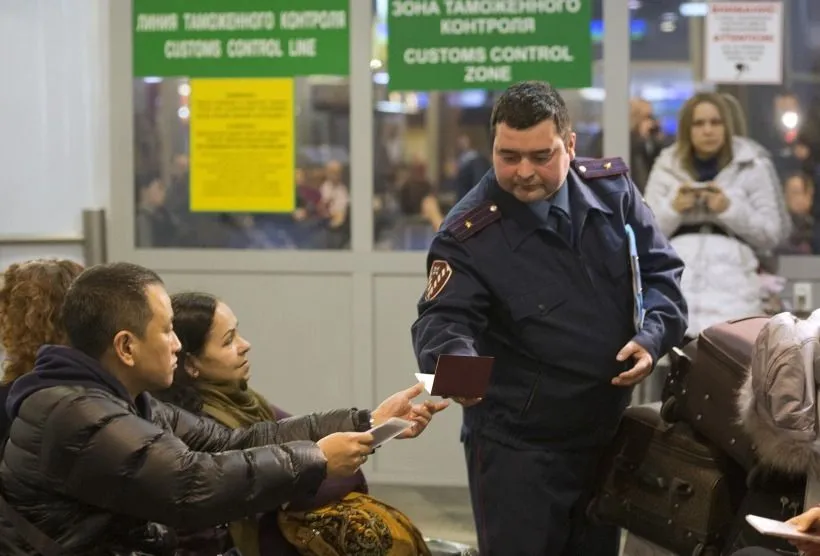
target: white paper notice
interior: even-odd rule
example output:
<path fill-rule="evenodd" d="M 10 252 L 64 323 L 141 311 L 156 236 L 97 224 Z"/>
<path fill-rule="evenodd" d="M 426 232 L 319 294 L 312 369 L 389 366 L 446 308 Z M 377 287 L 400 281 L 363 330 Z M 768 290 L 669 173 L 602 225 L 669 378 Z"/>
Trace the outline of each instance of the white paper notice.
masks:
<path fill-rule="evenodd" d="M 781 2 L 724 2 L 709 2 L 704 35 L 705 45 L 705 80 L 714 83 L 736 83 L 781 84 L 783 77 L 783 19 Z"/>
<path fill-rule="evenodd" d="M 429 393 L 431 393 L 435 376 L 434 374 L 419 373 L 415 373 L 415 377 L 419 382 L 423 382 L 425 390 Z"/>

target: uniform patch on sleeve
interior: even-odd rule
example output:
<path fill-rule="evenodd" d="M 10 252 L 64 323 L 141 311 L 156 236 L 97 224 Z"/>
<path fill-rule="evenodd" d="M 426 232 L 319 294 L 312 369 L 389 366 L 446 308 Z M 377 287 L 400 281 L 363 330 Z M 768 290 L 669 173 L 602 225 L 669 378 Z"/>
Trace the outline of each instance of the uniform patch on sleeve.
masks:
<path fill-rule="evenodd" d="M 425 300 L 430 301 L 440 294 L 443 290 L 453 273 L 452 267 L 445 260 L 435 260 L 431 266 L 428 278 L 427 286 L 425 292 Z"/>

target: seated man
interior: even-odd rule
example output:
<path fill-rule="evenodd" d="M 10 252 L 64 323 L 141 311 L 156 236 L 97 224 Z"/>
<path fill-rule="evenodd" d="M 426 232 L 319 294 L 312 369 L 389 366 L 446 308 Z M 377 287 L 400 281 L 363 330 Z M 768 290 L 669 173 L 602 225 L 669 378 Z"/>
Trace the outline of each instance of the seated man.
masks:
<path fill-rule="evenodd" d="M 180 343 L 172 327 L 173 315 L 170 299 L 160 278 L 152 271 L 129 263 L 94 266 L 81 274 L 67 292 L 61 317 L 71 346 L 44 346 L 38 353 L 33 371 L 15 380 L 5 407 L 12 422 L 0 469 L 0 555 L 33 554 L 32 544 L 57 543 L 65 555 L 107 555 L 119 553 L 172 554 L 175 534 L 165 527 L 204 528 L 276 509 L 292 498 L 312 494 L 326 477 L 353 475 L 372 451 L 371 414 L 366 410 L 349 409 L 261 423 L 232 430 L 155 400 L 145 392 L 171 386 Z M 397 416 L 415 420 L 414 435 L 424 430 L 429 412 L 408 402 Z"/>

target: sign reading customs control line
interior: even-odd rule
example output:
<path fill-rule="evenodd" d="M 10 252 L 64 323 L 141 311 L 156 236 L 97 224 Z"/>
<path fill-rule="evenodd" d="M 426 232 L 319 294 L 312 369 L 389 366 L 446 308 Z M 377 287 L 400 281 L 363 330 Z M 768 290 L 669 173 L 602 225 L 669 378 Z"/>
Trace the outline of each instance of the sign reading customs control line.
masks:
<path fill-rule="evenodd" d="M 347 75 L 349 71 L 348 55 L 349 45 L 348 0 L 133 0 L 133 67 L 135 76 L 175 77 L 291 77 L 313 75 Z"/>
<path fill-rule="evenodd" d="M 388 15 L 389 40 L 387 61 L 390 90 L 430 90 L 503 89 L 515 82 L 525 80 L 545 80 L 560 88 L 580 88 L 591 86 L 591 63 L 590 0 L 390 0 Z"/>

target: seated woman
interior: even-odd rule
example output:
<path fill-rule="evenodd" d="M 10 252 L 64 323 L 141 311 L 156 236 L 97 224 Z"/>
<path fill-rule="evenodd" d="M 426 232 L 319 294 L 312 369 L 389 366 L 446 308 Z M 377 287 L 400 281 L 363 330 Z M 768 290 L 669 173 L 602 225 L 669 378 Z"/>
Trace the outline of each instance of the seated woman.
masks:
<path fill-rule="evenodd" d="M 182 545 L 193 546 L 195 537 L 222 535 L 230 538 L 214 539 L 212 547 L 227 541 L 245 556 L 292 553 L 337 555 L 360 554 L 392 556 L 426 555 L 430 554 L 419 532 L 403 514 L 367 496 L 361 480 L 342 484 L 325 483 L 314 500 L 291 500 L 287 508 L 272 516 L 250 517 L 242 521 L 229 524 L 227 530 L 204 532 L 185 537 Z M 180 293 L 172 296 L 175 331 L 181 343 L 174 385 L 168 390 L 155 393 L 156 397 L 200 415 L 206 415 L 228 427 L 235 428 L 283 417 L 263 397 L 248 386 L 250 366 L 247 356 L 251 346 L 237 331 L 237 319 L 229 307 L 211 295 L 203 293 Z M 390 416 L 402 416 L 417 423 L 403 436 L 414 437 L 422 431 L 433 414 L 447 407 L 447 401 L 413 406 L 409 400 L 422 393 L 421 384 L 390 397 L 371 413 L 375 424 Z M 198 545 L 195 554 L 205 554 L 207 550 Z M 283 535 L 291 545 L 281 542 Z"/>
<path fill-rule="evenodd" d="M 70 260 L 38 259 L 12 265 L 4 273 L 0 290 L 0 344 L 5 355 L 2 365 L 3 374 L 0 380 L 0 445 L 6 437 L 10 423 L 5 411 L 5 402 L 13 381 L 33 369 L 37 350 L 44 344 L 65 344 L 67 339 L 58 318 L 66 292 L 73 281 L 83 270 L 82 266 Z"/>

